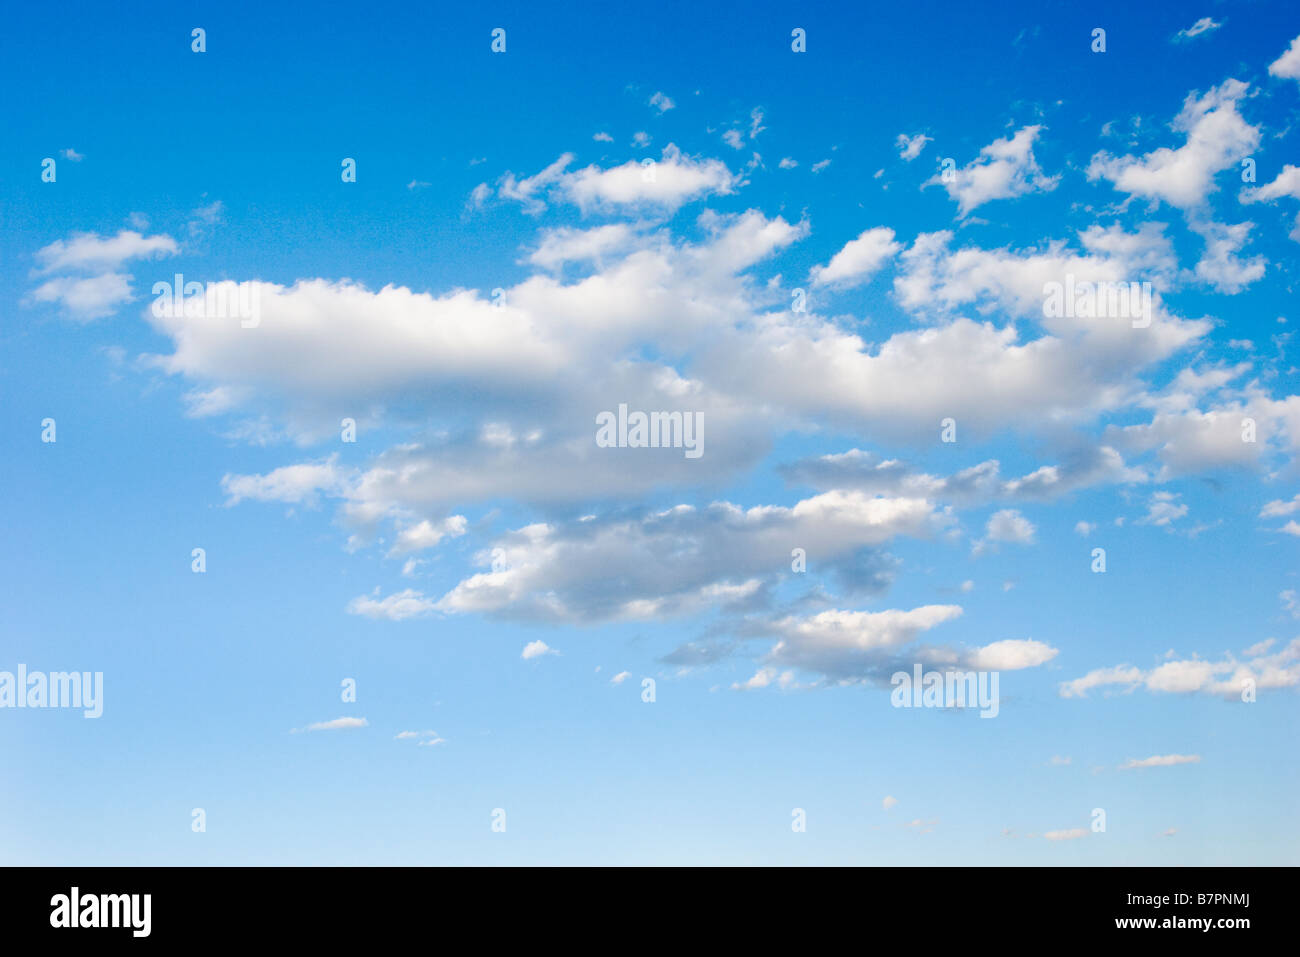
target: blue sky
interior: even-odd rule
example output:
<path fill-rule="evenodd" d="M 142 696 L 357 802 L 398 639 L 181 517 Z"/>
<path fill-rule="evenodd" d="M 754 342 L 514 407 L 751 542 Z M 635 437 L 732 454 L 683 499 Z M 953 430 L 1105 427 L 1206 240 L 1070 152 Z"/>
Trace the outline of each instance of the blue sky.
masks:
<path fill-rule="evenodd" d="M 0 793 L 2 859 L 19 864 L 1295 864 L 1296 687 L 1300 682 L 1300 414 L 1294 336 L 1300 201 L 1300 15 L 1285 3 L 955 7 L 749 4 L 423 10 L 380 3 L 277 10 L 142 4 L 129 15 L 87 3 L 13 9 L 0 44 L 0 73 L 10 93 L 0 165 L 4 477 L 0 670 L 103 672 L 104 715 L 89 721 L 75 709 L 0 710 L 0 740 L 12 771 Z M 892 708 L 889 674 L 912 665 L 999 672 L 1000 710 Z M 702 416 L 705 451 L 597 447 L 595 415 L 621 405 Z M 1150 283 L 1151 320 L 1044 314 L 1045 286 L 1071 281 Z M 158 316 L 152 287 L 177 275 L 257 302 L 255 325 L 242 315 Z"/>

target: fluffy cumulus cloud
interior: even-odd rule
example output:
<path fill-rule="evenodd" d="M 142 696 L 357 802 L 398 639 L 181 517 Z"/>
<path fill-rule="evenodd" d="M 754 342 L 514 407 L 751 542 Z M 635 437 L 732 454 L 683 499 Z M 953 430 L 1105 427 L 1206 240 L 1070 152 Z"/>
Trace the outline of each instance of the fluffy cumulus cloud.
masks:
<path fill-rule="evenodd" d="M 746 635 L 751 638 L 775 637 L 776 641 L 762 657 L 760 669 L 742 686 L 743 690 L 755 690 L 776 683 L 784 688 L 795 685 L 799 675 L 808 675 L 814 685 L 871 683 L 885 688 L 897 672 L 911 674 L 916 665 L 954 671 L 1013 671 L 1037 667 L 1053 659 L 1059 650 L 1033 639 L 1007 639 L 972 648 L 948 644 L 923 644 L 918 640 L 933 628 L 961 617 L 963 609 L 956 605 L 926 605 L 907 610 L 863 611 L 832 609 L 809 615 L 780 615 L 749 619 Z"/>
<path fill-rule="evenodd" d="M 28 303 L 58 304 L 66 316 L 80 322 L 110 316 L 125 304 L 134 300 L 131 275 L 120 271 L 121 267 L 130 260 L 149 260 L 178 254 L 180 246 L 168 235 L 145 236 L 135 230 L 122 230 L 114 236 L 103 236 L 93 233 L 75 233 L 67 239 L 57 240 L 38 250 L 34 257 L 37 264 L 34 274 L 43 280 L 28 296 Z M 54 275 L 68 272 L 75 275 Z"/>
<path fill-rule="evenodd" d="M 1027 545 L 1034 544 L 1037 529 L 1022 513 L 1014 509 L 1002 509 L 992 514 L 987 521 L 984 536 L 973 545 L 973 554 L 978 555 L 995 548 L 1000 543 Z"/>
<path fill-rule="evenodd" d="M 1248 187 L 1241 192 L 1240 199 L 1242 203 L 1272 202 L 1283 198 L 1300 199 L 1300 167 L 1287 163 L 1274 180 L 1260 187 Z M 1295 225 L 1290 235 L 1293 240 L 1300 242 L 1300 212 L 1296 218 Z"/>
<path fill-rule="evenodd" d="M 569 170 L 577 156 L 566 152 L 538 173 L 522 178 L 508 172 L 498 182 L 496 194 L 500 199 L 519 203 L 530 213 L 538 214 L 554 201 L 573 203 L 584 211 L 640 209 L 671 212 L 687 202 L 710 195 L 727 195 L 743 185 L 721 160 L 686 156 L 674 144 L 668 144 L 659 159 L 646 161 L 630 160 L 619 166 L 603 167 L 593 164 L 577 170 Z"/>
<path fill-rule="evenodd" d="M 849 242 L 824 266 L 814 267 L 810 278 L 814 286 L 829 285 L 854 286 L 865 282 L 903 248 L 895 240 L 894 231 L 886 226 L 866 230 L 855 239 Z"/>
<path fill-rule="evenodd" d="M 958 204 L 959 214 L 965 216 L 978 207 L 990 201 L 1017 197 L 1033 191 L 1049 191 L 1055 188 L 1061 177 L 1044 175 L 1035 158 L 1032 146 L 1044 128 L 1038 125 L 1024 127 L 1009 137 L 996 140 L 982 148 L 977 158 L 963 167 L 956 167 L 935 174 L 925 185 L 940 184 Z"/>
<path fill-rule="evenodd" d="M 991 671 L 1010 671 L 1036 667 L 1046 663 L 1056 657 L 1058 650 L 1043 642 L 1030 639 L 1006 639 L 978 648 L 969 658 L 970 664 L 977 669 Z"/>
<path fill-rule="evenodd" d="M 528 660 L 539 658 L 548 655 L 555 655 L 560 654 L 543 641 L 538 639 L 528 643 L 521 653 L 521 659 Z"/>
<path fill-rule="evenodd" d="M 799 669 L 818 673 L 838 681 L 854 681 L 869 677 L 883 678 L 886 671 L 896 670 L 893 664 L 901 660 L 897 653 L 921 634 L 962 614 L 962 608 L 954 605 L 929 605 L 906 610 L 892 610 L 877 612 L 831 610 L 805 617 L 784 617 L 773 620 L 766 627 L 780 638 L 765 658 L 769 668 Z"/>
<path fill-rule="evenodd" d="M 1300 82 L 1300 35 L 1293 39 L 1285 52 L 1268 66 L 1268 72 L 1275 77 L 1294 79 Z"/>
<path fill-rule="evenodd" d="M 1205 250 L 1200 261 L 1195 265 L 1195 273 L 1198 278 L 1224 293 L 1235 294 L 1264 276 L 1267 261 L 1262 255 L 1244 259 L 1239 254 L 1247 242 L 1253 223 L 1246 222 L 1234 225 L 1210 223 L 1197 227 L 1206 240 Z"/>
<path fill-rule="evenodd" d="M 76 269 L 92 271 L 116 268 L 128 260 L 157 258 L 177 254 L 179 245 L 168 235 L 145 236 L 133 230 L 123 230 L 114 236 L 106 237 L 91 233 L 75 234 L 67 240 L 57 240 L 37 251 L 35 255 L 41 273 L 49 273 Z"/>
<path fill-rule="evenodd" d="M 1094 156 L 1087 170 L 1090 179 L 1110 181 L 1114 188 L 1137 198 L 1165 202 L 1180 209 L 1187 210 L 1202 205 L 1216 188 L 1214 175 L 1229 168 L 1234 168 L 1257 147 L 1260 141 L 1259 129 L 1242 118 L 1239 107 L 1248 94 L 1249 85 L 1233 78 L 1201 95 L 1189 94 L 1181 111 L 1172 123 L 1172 129 L 1185 135 L 1185 142 L 1179 147 L 1161 147 L 1142 156 L 1113 156 L 1103 151 Z"/>
<path fill-rule="evenodd" d="M 1094 670 L 1081 677 L 1061 683 L 1059 688 L 1060 697 L 1083 698 L 1096 689 L 1105 689 L 1105 693 L 1129 693 L 1141 687 L 1152 693 L 1177 694 L 1207 694 L 1230 700 L 1241 700 L 1244 693 L 1296 687 L 1300 682 L 1300 637 L 1270 654 L 1272 643 L 1261 643 L 1246 649 L 1242 656 L 1229 655 L 1215 662 L 1195 657 L 1183 659 L 1173 658 L 1145 671 L 1128 664 Z"/>
<path fill-rule="evenodd" d="M 68 316 L 78 320 L 90 320 L 111 315 L 120 307 L 134 298 L 129 274 L 106 273 L 97 276 L 87 277 L 61 277 L 47 280 L 31 292 L 30 301 L 36 303 L 60 304 Z"/>

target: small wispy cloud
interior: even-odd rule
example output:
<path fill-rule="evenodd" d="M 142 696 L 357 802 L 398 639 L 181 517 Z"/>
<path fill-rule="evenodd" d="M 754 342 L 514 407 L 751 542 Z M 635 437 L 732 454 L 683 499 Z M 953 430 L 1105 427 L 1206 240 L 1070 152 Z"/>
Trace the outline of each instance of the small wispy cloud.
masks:
<path fill-rule="evenodd" d="M 1168 754 L 1170 755 L 1156 755 L 1143 759 L 1129 759 L 1119 766 L 1118 770 L 1137 769 L 1173 766 L 1178 765 L 1199 763 L 1201 759 L 1200 755 Z"/>
<path fill-rule="evenodd" d="M 292 733 L 344 730 L 368 727 L 368 719 L 355 717 L 340 717 L 335 719 L 310 724 L 300 729 L 292 729 Z"/>
<path fill-rule="evenodd" d="M 1043 834 L 1044 838 L 1051 841 L 1063 841 L 1080 839 L 1088 836 L 1089 832 L 1087 828 L 1073 828 L 1048 831 Z"/>
<path fill-rule="evenodd" d="M 1177 43 L 1185 42 L 1198 36 L 1205 35 L 1223 26 L 1223 21 L 1216 21 L 1207 16 L 1199 19 L 1189 28 L 1180 29 L 1173 37 L 1172 42 Z"/>
<path fill-rule="evenodd" d="M 655 108 L 661 113 L 674 109 L 676 105 L 672 99 L 662 92 L 657 92 L 649 99 L 649 105 Z"/>
<path fill-rule="evenodd" d="M 900 157 L 905 161 L 910 162 L 918 157 L 928 143 L 933 141 L 931 137 L 919 133 L 912 136 L 904 134 L 899 134 L 896 139 L 895 144 L 898 148 Z"/>
<path fill-rule="evenodd" d="M 547 655 L 558 655 L 559 652 L 551 648 L 543 641 L 539 639 L 528 643 L 521 652 L 521 657 L 525 660 L 529 660 Z"/>
<path fill-rule="evenodd" d="M 444 738 L 438 735 L 437 731 L 429 730 L 424 731 L 403 731 L 395 735 L 395 740 L 414 740 L 418 746 L 425 747 L 437 746 L 446 743 Z"/>

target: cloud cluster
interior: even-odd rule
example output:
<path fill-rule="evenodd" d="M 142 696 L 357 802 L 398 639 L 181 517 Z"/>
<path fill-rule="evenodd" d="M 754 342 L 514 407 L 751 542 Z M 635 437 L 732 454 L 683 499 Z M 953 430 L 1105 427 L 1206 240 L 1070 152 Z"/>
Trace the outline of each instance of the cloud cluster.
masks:
<path fill-rule="evenodd" d="M 1146 671 L 1127 664 L 1094 670 L 1081 677 L 1059 684 L 1059 695 L 1066 698 L 1079 698 L 1098 688 L 1113 688 L 1128 694 L 1141 686 L 1154 693 L 1188 694 L 1199 693 L 1239 701 L 1247 687 L 1259 690 L 1293 687 L 1300 683 L 1300 638 L 1296 638 L 1274 654 L 1268 654 L 1269 644 L 1247 648 L 1244 660 L 1230 654 L 1218 661 L 1209 661 L 1196 657 L 1188 659 L 1172 659 Z"/>
<path fill-rule="evenodd" d="M 166 235 L 145 236 L 133 230 L 123 230 L 114 236 L 103 236 L 93 233 L 77 233 L 65 240 L 57 240 L 35 252 L 37 264 L 36 275 L 49 278 L 56 273 L 75 273 L 80 275 L 63 275 L 45 279 L 29 296 L 30 302 L 59 304 L 67 316 L 78 321 L 87 321 L 111 315 L 124 304 L 134 299 L 131 275 L 121 271 L 123 264 L 136 259 L 154 259 L 178 254 L 179 248 L 175 240 Z"/>

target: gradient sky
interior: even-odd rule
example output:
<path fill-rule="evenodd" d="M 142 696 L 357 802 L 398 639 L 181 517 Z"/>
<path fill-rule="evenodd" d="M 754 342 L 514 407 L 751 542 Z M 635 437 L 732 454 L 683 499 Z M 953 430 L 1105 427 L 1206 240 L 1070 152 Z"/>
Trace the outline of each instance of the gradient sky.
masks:
<path fill-rule="evenodd" d="M 465 11 L 380 3 L 281 10 L 176 4 L 14 6 L 0 35 L 0 77 L 9 93 L 0 132 L 0 421 L 5 433 L 0 670 L 103 671 L 105 713 L 0 709 L 0 860 L 13 864 L 1295 864 L 1300 620 L 1300 412 L 1294 335 L 1300 214 L 1300 11 L 1275 3 L 1002 5 L 696 4 L 489 4 Z M 891 708 L 888 675 L 915 662 L 999 671 L 1000 712 Z M 595 414 L 618 408 L 701 412 L 706 451 L 596 448 Z M 1151 282 L 1154 321 L 1045 317 L 1042 287 L 1065 278 Z M 179 273 L 192 282 L 257 284 L 261 320 L 155 318 L 151 287 Z M 940 442 L 942 418 L 956 419 L 957 442 Z"/>

